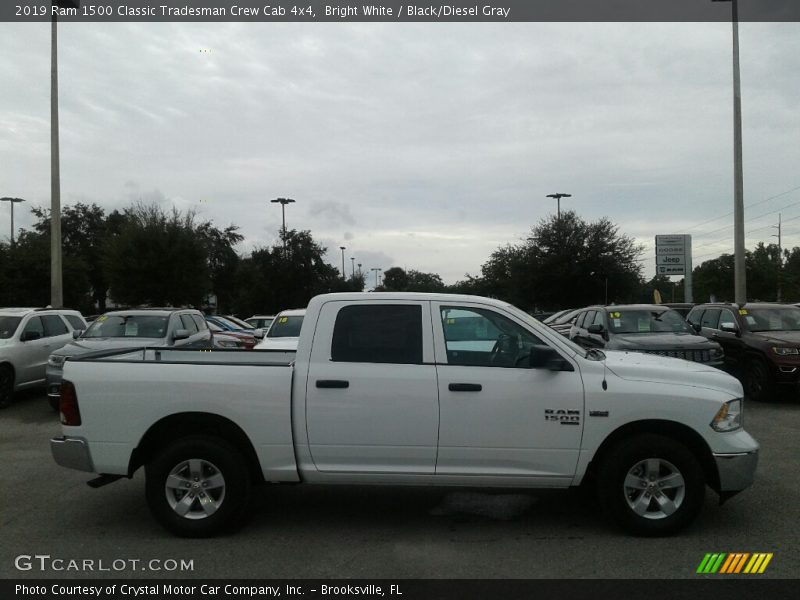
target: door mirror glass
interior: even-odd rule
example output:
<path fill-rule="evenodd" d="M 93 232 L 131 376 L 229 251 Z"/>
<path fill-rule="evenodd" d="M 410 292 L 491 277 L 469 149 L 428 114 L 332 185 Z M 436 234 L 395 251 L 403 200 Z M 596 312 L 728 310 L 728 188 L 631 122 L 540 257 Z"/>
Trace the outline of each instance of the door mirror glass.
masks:
<path fill-rule="evenodd" d="M 591 334 L 597 334 L 599 335 L 603 333 L 604 329 L 603 325 L 601 324 L 593 324 L 588 327 L 587 331 Z"/>

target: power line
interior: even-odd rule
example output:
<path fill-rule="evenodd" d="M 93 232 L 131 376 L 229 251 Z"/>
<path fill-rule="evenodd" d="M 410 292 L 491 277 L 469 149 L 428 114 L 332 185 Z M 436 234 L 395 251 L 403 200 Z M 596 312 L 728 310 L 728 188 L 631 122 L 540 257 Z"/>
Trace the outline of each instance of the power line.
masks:
<path fill-rule="evenodd" d="M 795 191 L 800 190 L 800 186 L 791 189 L 754 203 L 746 205 L 746 208 L 751 208 L 765 203 L 769 201 L 783 196 Z M 690 231 L 701 226 L 726 217 L 732 215 L 734 211 L 732 211 L 697 224 L 686 229 L 685 231 Z"/>

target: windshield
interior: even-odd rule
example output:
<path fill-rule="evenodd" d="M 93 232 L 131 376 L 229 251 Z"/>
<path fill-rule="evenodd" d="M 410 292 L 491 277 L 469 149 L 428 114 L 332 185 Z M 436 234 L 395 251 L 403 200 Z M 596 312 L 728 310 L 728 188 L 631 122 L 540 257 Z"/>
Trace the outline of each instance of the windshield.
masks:
<path fill-rule="evenodd" d="M 13 336 L 21 320 L 21 317 L 0 316 L 0 339 L 8 339 Z"/>
<path fill-rule="evenodd" d="M 577 309 L 569 311 L 555 319 L 547 325 L 562 325 L 567 323 L 576 316 L 581 309 Z"/>
<path fill-rule="evenodd" d="M 119 338 L 165 338 L 168 324 L 168 317 L 151 315 L 102 315 L 95 320 L 82 336 L 84 338 L 104 338 L 108 337 Z"/>
<path fill-rule="evenodd" d="M 695 333 L 685 321 L 675 310 L 657 310 L 640 309 L 636 310 L 608 310 L 609 324 L 609 330 L 614 333 L 621 334 L 675 333 Z"/>
<path fill-rule="evenodd" d="M 773 308 L 759 308 L 747 309 L 740 312 L 748 328 L 752 332 L 777 331 L 800 331 L 800 308 L 790 307 L 777 307 Z"/>
<path fill-rule="evenodd" d="M 301 314 L 297 316 L 280 316 L 273 322 L 267 335 L 267 337 L 274 338 L 295 337 L 299 337 L 301 326 L 304 318 Z"/>
<path fill-rule="evenodd" d="M 227 316 L 226 319 L 230 322 L 236 325 L 241 329 L 254 329 L 256 328 L 252 325 L 235 317 L 231 316 Z"/>

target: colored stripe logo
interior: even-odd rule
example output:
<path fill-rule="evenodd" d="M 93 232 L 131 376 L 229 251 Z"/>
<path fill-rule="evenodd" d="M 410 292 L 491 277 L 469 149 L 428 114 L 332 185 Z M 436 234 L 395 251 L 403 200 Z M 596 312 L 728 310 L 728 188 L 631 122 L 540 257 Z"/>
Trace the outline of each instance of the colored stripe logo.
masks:
<path fill-rule="evenodd" d="M 773 553 L 707 553 L 698 567 L 696 573 L 701 574 L 759 574 L 764 573 L 773 556 Z"/>

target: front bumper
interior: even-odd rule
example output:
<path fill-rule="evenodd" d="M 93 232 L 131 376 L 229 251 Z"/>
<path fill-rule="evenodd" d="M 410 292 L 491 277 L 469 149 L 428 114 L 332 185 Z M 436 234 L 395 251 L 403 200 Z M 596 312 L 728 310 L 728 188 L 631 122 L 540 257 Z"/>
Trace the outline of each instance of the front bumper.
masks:
<path fill-rule="evenodd" d="M 758 461 L 758 449 L 753 451 L 737 453 L 716 453 L 713 455 L 716 463 L 719 477 L 719 492 L 737 492 L 745 489 L 753 483 Z"/>
<path fill-rule="evenodd" d="M 59 437 L 50 439 L 51 452 L 56 463 L 61 466 L 82 471 L 91 472 L 95 472 L 89 448 L 87 442 L 77 438 Z"/>

